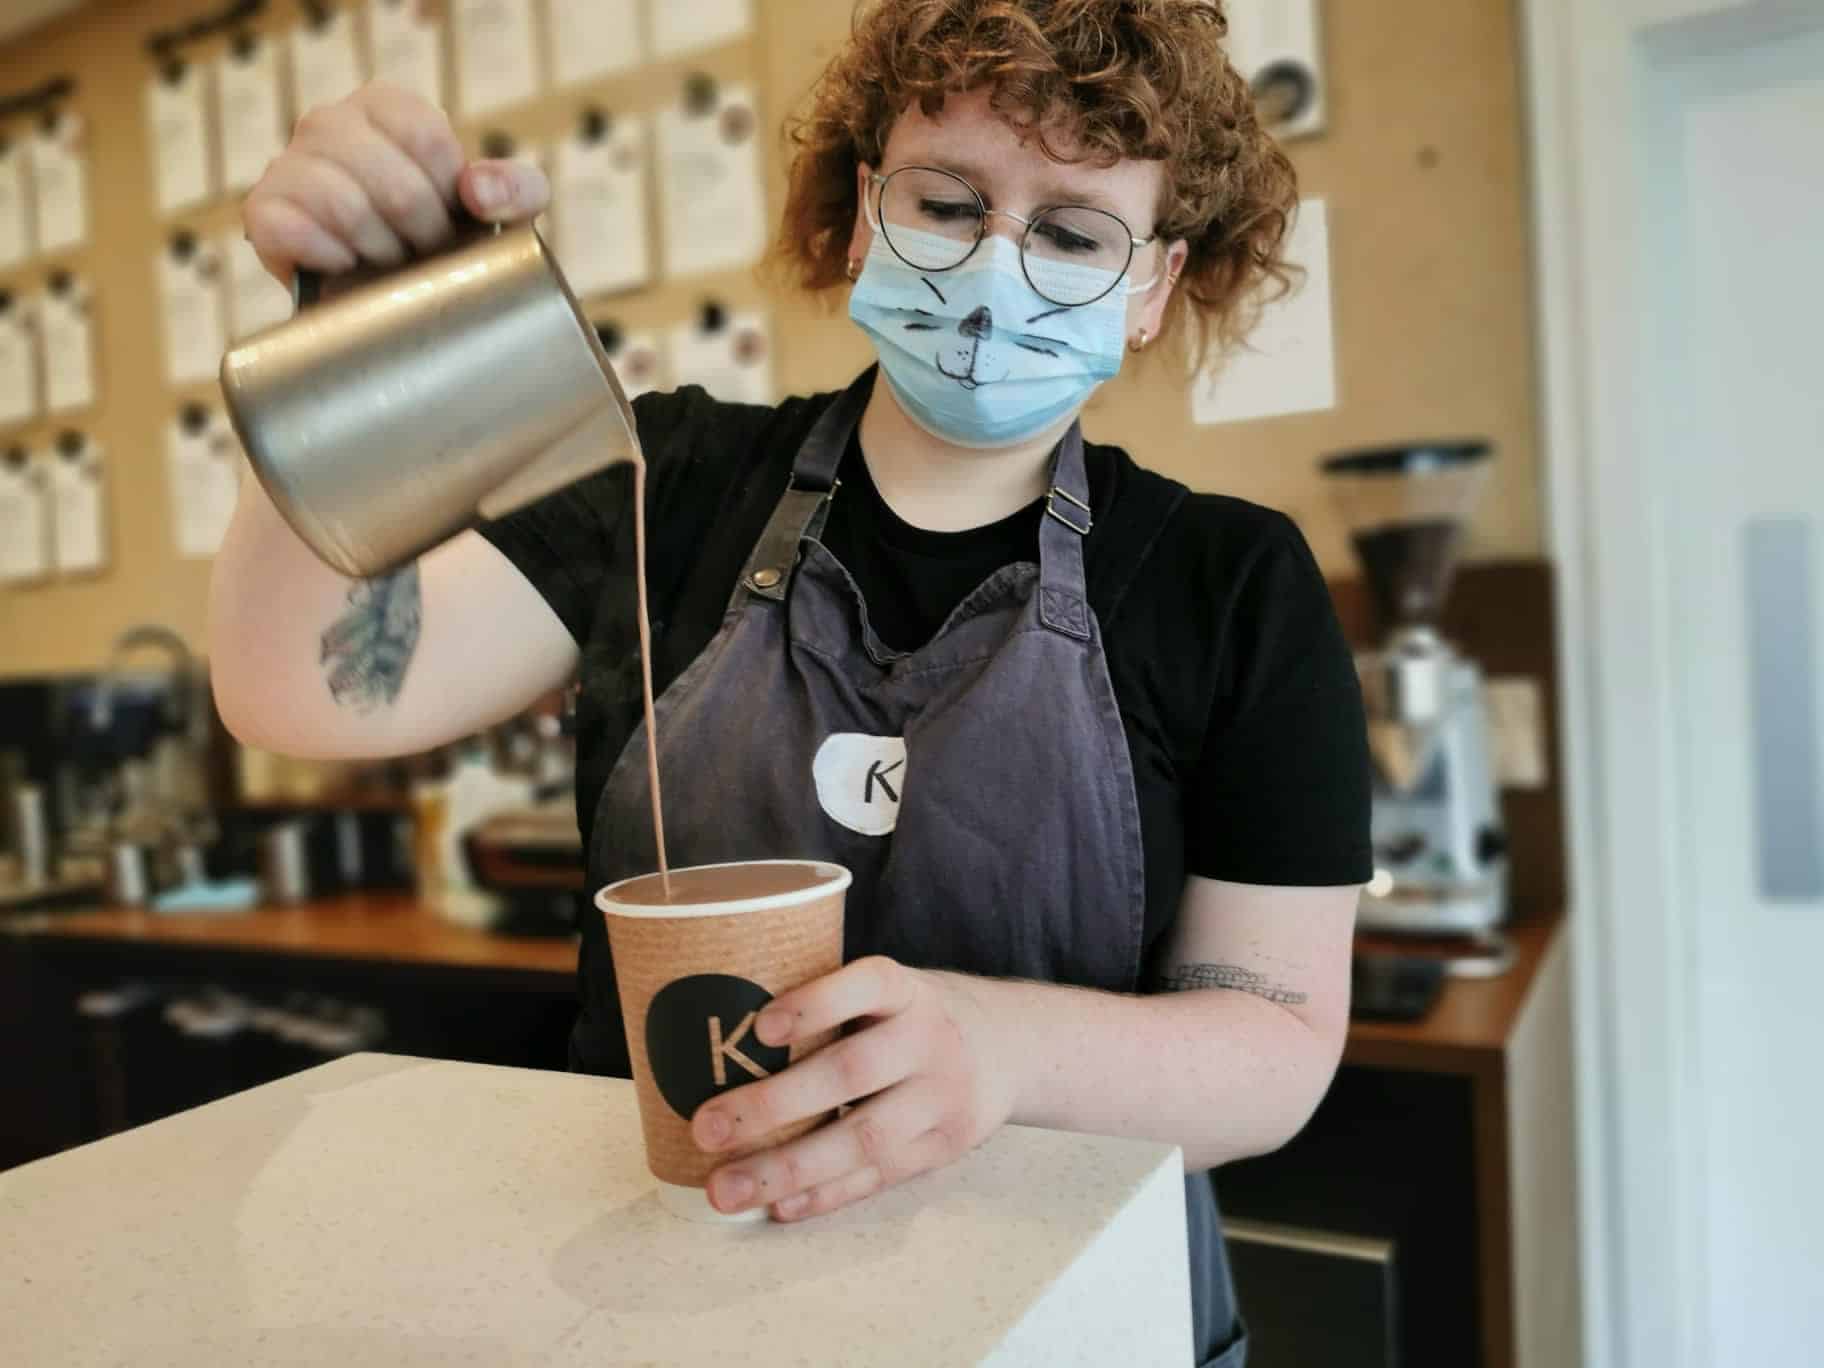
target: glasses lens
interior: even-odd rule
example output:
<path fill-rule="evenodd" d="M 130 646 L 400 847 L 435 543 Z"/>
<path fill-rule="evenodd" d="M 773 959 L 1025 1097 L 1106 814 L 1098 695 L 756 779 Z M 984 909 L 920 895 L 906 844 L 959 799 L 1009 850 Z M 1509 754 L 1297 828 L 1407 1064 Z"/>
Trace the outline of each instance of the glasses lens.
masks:
<path fill-rule="evenodd" d="M 1113 214 L 1087 207 L 1067 206 L 1047 210 L 1034 220 L 1024 239 L 1026 270 L 1033 286 L 1046 298 L 1061 305 L 1083 305 L 1099 299 L 1112 288 L 1131 260 L 1132 244 L 1126 224 Z"/>
<path fill-rule="evenodd" d="M 882 187 L 879 210 L 883 230 L 889 246 L 900 258 L 917 269 L 938 271 L 954 268 L 969 256 L 981 237 L 983 216 L 980 201 L 966 182 L 945 172 L 922 168 L 906 168 L 892 174 Z"/>

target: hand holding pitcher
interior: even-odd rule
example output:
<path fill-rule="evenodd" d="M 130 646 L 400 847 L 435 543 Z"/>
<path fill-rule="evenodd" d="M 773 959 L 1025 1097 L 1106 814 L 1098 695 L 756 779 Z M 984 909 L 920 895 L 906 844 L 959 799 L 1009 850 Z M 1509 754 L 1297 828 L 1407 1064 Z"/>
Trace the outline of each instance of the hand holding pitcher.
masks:
<path fill-rule="evenodd" d="M 507 160 L 469 161 L 445 113 L 422 99 L 387 83 L 372 82 L 344 100 L 309 110 L 299 121 L 291 141 L 248 196 L 243 211 L 246 235 L 268 271 L 287 285 L 299 266 L 332 275 L 363 265 L 391 266 L 446 245 L 454 235 L 458 210 L 486 223 L 530 221 L 547 206 L 551 194 L 545 174 L 530 163 Z"/>

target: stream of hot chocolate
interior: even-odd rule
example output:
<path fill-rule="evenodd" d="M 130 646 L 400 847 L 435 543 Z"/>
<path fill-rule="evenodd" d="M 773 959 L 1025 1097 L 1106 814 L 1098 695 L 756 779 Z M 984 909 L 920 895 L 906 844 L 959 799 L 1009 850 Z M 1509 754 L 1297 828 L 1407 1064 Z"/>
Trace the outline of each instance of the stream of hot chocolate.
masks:
<path fill-rule="evenodd" d="M 646 466 L 642 455 L 636 450 L 634 457 L 634 500 L 635 510 L 637 619 L 639 633 L 646 740 L 653 822 L 660 873 L 665 895 L 669 899 L 671 886 L 665 836 L 658 756 L 651 657 L 651 633 L 647 597 L 645 488 Z"/>

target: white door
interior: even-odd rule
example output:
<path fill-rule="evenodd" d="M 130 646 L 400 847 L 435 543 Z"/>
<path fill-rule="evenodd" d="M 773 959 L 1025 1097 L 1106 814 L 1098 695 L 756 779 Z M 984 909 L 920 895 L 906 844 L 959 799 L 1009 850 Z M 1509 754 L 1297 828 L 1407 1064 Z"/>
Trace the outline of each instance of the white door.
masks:
<path fill-rule="evenodd" d="M 1704 1184 L 1696 1227 L 1708 1266 L 1707 1333 L 1715 1364 L 1770 1365 L 1824 1362 L 1824 846 L 1824 245 L 1824 26 L 1812 32 L 1658 66 L 1651 83 L 1669 196 L 1653 242 L 1673 304 L 1661 357 L 1674 424 L 1665 444 L 1666 579 L 1672 605 L 1669 664 L 1676 751 L 1678 886 L 1690 973 L 1686 1010 L 1697 1102 L 1697 1160 Z"/>
<path fill-rule="evenodd" d="M 1568 653 L 1577 656 L 1567 770 L 1574 773 L 1581 1097 L 1592 1365 L 1768 1365 L 1824 1363 L 1824 422 L 1824 0 L 1535 0 L 1531 16 L 1540 192 L 1554 543 L 1565 577 Z"/>

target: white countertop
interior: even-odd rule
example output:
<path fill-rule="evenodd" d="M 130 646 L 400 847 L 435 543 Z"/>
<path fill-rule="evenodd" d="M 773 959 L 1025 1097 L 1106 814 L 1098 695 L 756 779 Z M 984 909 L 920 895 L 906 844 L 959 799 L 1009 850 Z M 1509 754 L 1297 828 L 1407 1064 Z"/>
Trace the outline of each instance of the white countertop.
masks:
<path fill-rule="evenodd" d="M 660 1207 L 643 1161 L 632 1085 L 602 1078 L 361 1054 L 0 1175 L 0 1357 L 22 1364 L 244 1364 L 614 1363 L 1187 1365 L 1191 1359 L 1180 1154 L 1169 1146 L 1010 1127 L 961 1162 L 840 1214 L 796 1226 L 707 1227 L 678 1220 Z"/>

